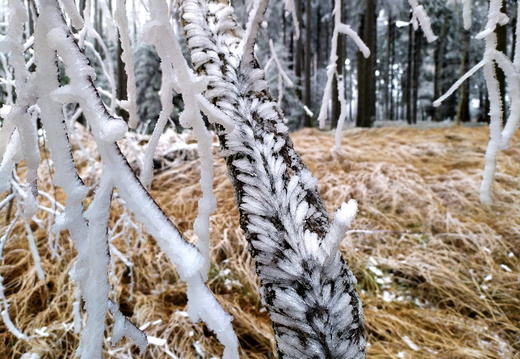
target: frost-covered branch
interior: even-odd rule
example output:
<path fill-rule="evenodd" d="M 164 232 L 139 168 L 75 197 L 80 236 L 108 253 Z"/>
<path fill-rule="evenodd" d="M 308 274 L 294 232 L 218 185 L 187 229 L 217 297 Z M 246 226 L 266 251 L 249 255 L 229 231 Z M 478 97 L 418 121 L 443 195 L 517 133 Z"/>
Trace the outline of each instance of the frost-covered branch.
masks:
<path fill-rule="evenodd" d="M 284 81 L 289 88 L 294 87 L 294 84 L 285 71 L 282 66 L 275 49 L 272 39 L 269 39 L 269 45 L 270 49 L 271 57 L 268 61 L 264 69 L 265 72 L 269 72 L 268 71 L 270 64 L 274 63 L 278 72 L 278 105 L 280 106 L 282 102 L 283 98 L 283 87 Z"/>
<path fill-rule="evenodd" d="M 253 61 L 254 57 L 254 47 L 260 26 L 263 20 L 263 17 L 267 7 L 268 0 L 254 0 L 253 7 L 250 12 L 248 22 L 243 36 L 241 42 L 239 46 L 239 53 L 241 53 L 245 61 Z"/>
<path fill-rule="evenodd" d="M 110 261 L 107 223 L 111 205 L 111 197 L 114 187 L 126 205 L 154 238 L 176 267 L 181 279 L 188 283 L 188 310 L 193 320 L 204 320 L 225 346 L 224 358 L 237 358 L 237 340 L 230 323 L 231 318 L 221 307 L 204 282 L 204 270 L 208 265 L 208 260 L 197 248 L 186 241 L 140 183 L 115 142 L 125 135 L 128 127 L 123 120 L 112 116 L 101 100 L 100 93 L 93 83 L 96 73 L 64 20 L 64 16 L 56 0 L 41 0 L 37 2 L 39 16 L 35 20 L 34 49 L 35 72 L 29 75 L 23 52 L 22 30 L 25 19 L 23 6 L 12 0 L 11 9 L 16 21 L 11 22 L 11 34 L 1 46 L 1 50 L 15 53 L 9 59 L 15 70 L 15 84 L 20 92 L 5 118 L 0 134 L 6 141 L 5 147 L 1 148 L 0 190 L 10 189 L 7 182 L 15 164 L 25 159 L 30 190 L 23 196 L 16 197 L 24 203 L 25 216 L 31 216 L 39 206 L 34 200 L 38 192 L 35 181 L 39 160 L 37 141 L 36 120 L 39 116 L 44 129 L 55 168 L 53 182 L 64 189 L 67 199 L 65 207 L 56 219 L 53 231 L 68 230 L 78 252 L 78 260 L 71 275 L 79 284 L 79 291 L 85 303 L 87 320 L 77 354 L 84 358 L 101 358 L 106 315 L 110 307 L 116 318 L 114 338 L 125 336 L 136 340 L 139 347 L 145 346 L 144 334 L 138 334 L 134 328 L 119 319 L 120 313 L 109 304 L 108 266 Z M 83 202 L 89 191 L 78 175 L 72 154 L 70 141 L 72 128 L 63 113 L 64 104 L 78 104 L 88 122 L 103 165 L 103 171 L 93 201 L 85 212 Z M 63 63 L 69 83 L 63 86 L 59 80 L 59 63 Z M 225 117 L 215 108 L 210 119 L 226 125 Z M 201 95 L 193 95 L 205 110 L 213 107 Z M 75 327 L 79 328 L 79 299 L 75 306 Z M 2 316 L 9 318 L 5 307 Z M 13 329 L 14 334 L 21 337 L 20 332 Z M 177 56 L 182 57 L 179 46 Z M 90 26 L 86 20 L 85 29 Z"/>
<path fill-rule="evenodd" d="M 298 16 L 294 2 L 294 0 L 284 0 L 285 2 L 285 10 L 291 13 L 293 21 L 293 25 L 295 30 L 295 40 L 298 40 L 300 36 L 300 26 Z"/>
<path fill-rule="evenodd" d="M 322 98 L 320 111 L 318 116 L 318 120 L 320 128 L 324 128 L 328 113 L 328 109 L 332 94 L 332 87 L 334 76 L 343 84 L 343 80 L 339 78 L 337 66 L 337 46 L 340 33 L 346 35 L 352 38 L 366 59 L 370 56 L 370 50 L 355 31 L 348 25 L 341 23 L 341 0 L 335 0 L 333 15 L 334 17 L 334 28 L 331 43 L 331 50 L 329 62 L 327 69 L 327 80 Z M 346 102 L 343 95 L 340 101 L 341 107 L 340 117 L 338 121 L 336 140 L 336 146 L 338 149 L 341 145 L 341 136 L 339 135 L 343 129 L 344 121 L 346 117 Z M 344 95 L 344 90 L 340 92 Z"/>
<path fill-rule="evenodd" d="M 472 24 L 472 0 L 463 0 L 463 18 L 464 28 L 465 30 L 469 30 L 471 28 Z"/>
<path fill-rule="evenodd" d="M 86 39 L 87 37 L 92 37 L 93 43 L 89 45 L 97 58 L 100 59 L 99 63 L 103 71 L 103 74 L 109 85 L 108 97 L 110 101 L 110 104 L 108 108 L 111 114 L 115 113 L 117 102 L 117 92 L 113 61 L 107 46 L 102 37 L 96 30 L 91 22 L 90 7 L 91 2 L 88 0 L 86 2 L 84 13 L 84 23 L 78 35 L 78 46 L 83 49 L 84 46 L 88 46 Z M 115 28 L 113 19 L 105 19 L 109 29 Z M 98 52 L 94 45 L 94 41 L 102 51 L 103 57 Z M 102 0 L 99 4 L 103 4 Z M 96 78 L 93 75 L 93 80 Z"/>
<path fill-rule="evenodd" d="M 137 113 L 137 93 L 134 62 L 132 56 L 132 49 L 130 41 L 130 33 L 128 23 L 128 19 L 125 6 L 127 2 L 124 0 L 117 0 L 114 17 L 118 27 L 118 31 L 122 49 L 121 60 L 123 61 L 127 78 L 126 88 L 128 97 L 126 101 L 121 100 L 120 106 L 128 112 L 129 116 L 129 125 L 131 128 L 135 128 L 138 122 Z"/>
<path fill-rule="evenodd" d="M 436 40 L 437 36 L 433 32 L 431 28 L 431 21 L 422 5 L 419 5 L 417 0 L 409 0 L 409 3 L 412 9 L 412 17 L 411 22 L 415 30 L 420 26 L 428 42 L 432 42 Z"/>
<path fill-rule="evenodd" d="M 209 216 L 216 209 L 216 200 L 212 191 L 213 179 L 213 169 L 212 136 L 206 128 L 200 112 L 205 112 L 211 122 L 218 123 L 229 130 L 233 128 L 232 122 L 219 110 L 205 99 L 200 93 L 206 89 L 207 80 L 196 76 L 188 66 L 182 54 L 181 48 L 170 24 L 166 4 L 159 0 L 150 1 L 151 20 L 146 26 L 144 32 L 145 41 L 155 46 L 161 61 L 161 65 L 166 71 L 167 76 L 163 76 L 162 87 L 170 98 L 173 88 L 182 93 L 185 104 L 185 109 L 180 116 L 180 123 L 186 127 L 192 127 L 198 142 L 199 153 L 201 160 L 201 184 L 203 195 L 199 202 L 199 213 L 194 224 L 194 230 L 198 238 L 197 246 L 206 260 L 198 271 L 201 278 L 206 278 L 209 267 Z M 216 332 L 219 339 L 225 346 L 225 357 L 231 358 L 238 355 L 237 351 L 238 341 L 231 327 L 231 318 L 217 306 L 214 300 L 207 295 L 208 288 L 200 284 L 188 286 L 188 299 L 193 298 L 188 303 L 188 312 L 193 321 L 204 320 L 212 330 Z M 158 123 L 154 132 L 155 137 L 159 127 L 163 125 Z M 169 99 L 165 97 L 161 99 L 162 104 Z M 169 69 L 175 68 L 175 74 Z M 165 115 L 164 107 L 161 116 Z"/>
<path fill-rule="evenodd" d="M 491 0 L 489 5 L 488 18 L 485 29 L 476 35 L 475 39 L 483 39 L 485 43 L 485 50 L 483 59 L 465 74 L 442 96 L 432 104 L 437 107 L 467 79 L 483 67 L 485 81 L 487 86 L 490 103 L 490 138 L 485 157 L 486 161 L 480 191 L 480 202 L 491 203 L 491 190 L 496 169 L 496 157 L 499 151 L 507 148 L 513 135 L 520 123 L 520 73 L 519 69 L 520 57 L 516 56 L 513 62 L 506 55 L 497 49 L 497 38 L 495 30 L 498 25 L 505 25 L 508 21 L 508 17 L 500 11 L 502 0 Z M 502 97 L 506 95 L 501 93 L 496 75 L 495 65 L 501 68 L 505 74 L 509 84 L 509 94 L 511 101 L 510 114 L 503 129 L 503 118 Z M 520 29 L 518 25 L 515 30 L 518 36 Z"/>
<path fill-rule="evenodd" d="M 332 224 L 317 190 L 317 183 L 294 150 L 280 109 L 269 94 L 263 72 L 254 61 L 243 58 L 238 50 L 243 38 L 231 8 L 218 1 L 184 0 L 181 7 L 189 50 L 197 72 L 208 76 L 209 82 L 205 97 L 236 123 L 233 132 L 220 131 L 219 135 L 222 150 L 235 191 L 235 196 L 240 215 L 241 225 L 245 232 L 261 283 L 262 298 L 272 320 L 280 357 L 289 358 L 363 358 L 365 351 L 361 302 L 354 286 L 356 281 L 337 248 L 356 211 L 355 201 L 338 209 Z"/>
<path fill-rule="evenodd" d="M 148 171 L 151 180 L 151 164 L 153 151 L 154 151 L 172 108 L 171 99 L 174 88 L 182 94 L 186 106 L 180 117 L 181 124 L 185 127 L 191 127 L 197 140 L 201 164 L 201 186 L 203 193 L 202 197 L 199 201 L 199 212 L 194 224 L 194 231 L 198 238 L 197 245 L 207 261 L 200 274 L 205 278 L 209 269 L 209 232 L 210 228 L 209 217 L 216 209 L 216 200 L 212 191 L 213 183 L 213 167 L 212 134 L 207 130 L 200 111 L 205 112 L 211 122 L 218 123 L 230 130 L 232 126 L 231 121 L 222 113 L 201 96 L 201 92 L 206 89 L 207 79 L 196 76 L 186 63 L 176 36 L 170 24 L 166 4 L 159 0 L 151 1 L 151 21 L 145 26 L 144 37 L 149 44 L 154 45 L 161 60 L 161 66 L 163 70 L 161 89 L 161 102 L 164 106 L 148 147 L 144 162 L 149 166 Z M 164 33 L 170 35 L 165 37 Z"/>

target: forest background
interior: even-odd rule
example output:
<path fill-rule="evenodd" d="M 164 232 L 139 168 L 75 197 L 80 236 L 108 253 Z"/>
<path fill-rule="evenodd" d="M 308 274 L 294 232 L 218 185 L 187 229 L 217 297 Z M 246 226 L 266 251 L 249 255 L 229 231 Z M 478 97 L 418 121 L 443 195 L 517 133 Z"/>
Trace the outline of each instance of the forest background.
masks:
<path fill-rule="evenodd" d="M 370 0 L 356 3 L 342 2 L 341 20 L 357 31 L 364 42 L 371 49 L 372 55 L 366 60 L 355 43 L 346 36 L 339 36 L 337 44 L 337 74 L 343 77 L 348 111 L 346 121 L 359 127 L 372 127 L 376 121 L 405 121 L 409 124 L 425 121 L 488 122 L 489 102 L 482 72 L 477 73 L 439 107 L 434 107 L 432 103 L 447 91 L 455 82 L 481 59 L 484 48 L 483 41 L 475 39 L 471 32 L 484 27 L 487 19 L 488 2 L 483 0 L 472 1 L 472 29 L 464 30 L 462 14 L 463 2 L 454 0 L 433 0 L 424 5 L 431 19 L 433 32 L 439 38 L 429 44 L 421 31 L 409 26 L 410 8 L 408 1 Z M 334 23 L 333 11 L 334 1 L 294 0 L 295 16 L 288 12 L 284 1 L 270 4 L 265 15 L 265 28 L 261 31 L 256 48 L 256 54 L 266 74 L 274 96 L 280 99 L 291 129 L 316 126 L 327 77 Z M 146 8 L 141 2 L 134 0 L 126 3 L 130 24 L 129 28 L 136 70 L 138 112 L 141 126 L 148 123 L 147 132 L 152 129 L 161 109 L 159 93 L 161 78 L 160 60 L 153 47 L 143 43 L 140 32 L 147 19 Z M 126 98 L 126 75 L 123 62 L 119 56 L 122 51 L 112 15 L 116 3 L 91 1 L 88 13 L 97 37 L 88 41 L 98 55 L 89 56 L 98 72 L 97 84 L 111 93 L 110 86 L 115 86 L 117 98 Z M 498 27 L 498 48 L 513 59 L 515 51 L 516 1 L 505 0 L 501 9 L 510 19 L 507 25 Z M 335 128 L 340 114 L 337 85 L 332 85 L 335 94 L 331 97 L 329 128 Z M 243 25 L 247 18 L 249 1 L 231 1 Z M 176 118 L 182 107 L 182 102 L 178 96 L 171 119 L 178 124 Z M 0 103 L 6 103 L 6 85 L 0 88 Z M 7 26 L 8 12 L 3 10 L 0 14 L 0 22 Z M 28 32 L 31 32 L 31 17 L 35 16 L 34 4 L 29 4 L 30 14 Z M 506 83 L 499 70 L 498 76 L 503 90 Z M 0 71 L 5 78 L 6 58 Z M 84 0 L 77 5 L 82 10 L 85 5 Z M 7 0 L 3 1 L 2 8 L 7 9 Z M 508 106 L 508 96 L 504 96 L 504 101 Z"/>

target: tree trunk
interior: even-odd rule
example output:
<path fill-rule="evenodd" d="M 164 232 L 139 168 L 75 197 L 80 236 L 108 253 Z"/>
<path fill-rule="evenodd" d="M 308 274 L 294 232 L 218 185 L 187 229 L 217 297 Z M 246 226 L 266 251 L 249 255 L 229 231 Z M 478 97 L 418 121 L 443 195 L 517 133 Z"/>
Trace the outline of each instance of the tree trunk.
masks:
<path fill-rule="evenodd" d="M 118 35 L 117 40 L 117 99 L 128 99 L 127 90 L 127 74 L 125 70 L 125 65 L 122 59 L 122 55 L 123 51 L 120 37 Z M 122 117 L 128 123 L 129 116 L 128 112 L 118 107 L 118 115 Z"/>
<path fill-rule="evenodd" d="M 388 39 L 390 47 L 389 56 L 389 64 L 388 68 L 389 74 L 389 92 L 388 99 L 389 105 L 388 114 L 388 118 L 391 122 L 395 119 L 394 114 L 394 109 L 396 100 L 394 97 L 395 86 L 394 85 L 394 72 L 395 50 L 395 28 L 394 19 L 391 17 L 389 17 L 389 25 L 388 32 L 389 34 Z"/>
<path fill-rule="evenodd" d="M 389 119 L 390 103 L 390 92 L 391 70 L 392 57 L 391 48 L 392 44 L 391 43 L 392 18 L 389 14 L 388 19 L 388 23 L 386 35 L 385 39 L 386 41 L 386 46 L 385 50 L 386 54 L 384 61 L 383 74 L 383 79 L 384 86 L 382 91 L 383 99 L 383 119 Z"/>
<path fill-rule="evenodd" d="M 469 102 L 470 79 L 467 79 L 461 86 L 459 92 L 459 100 L 457 108 L 457 125 L 471 120 L 469 108 L 470 100 Z M 461 28 L 461 51 L 462 49 L 461 58 L 461 62 L 460 75 L 461 77 L 470 69 L 469 62 L 469 49 L 470 35 L 469 31 L 467 31 Z"/>
<path fill-rule="evenodd" d="M 409 25 L 408 30 L 408 42 L 407 65 L 405 75 L 403 90 L 403 98 L 405 105 L 405 112 L 406 120 L 408 124 L 412 124 L 412 95 L 413 77 L 413 65 L 414 41 L 415 33 L 413 27 Z"/>
<path fill-rule="evenodd" d="M 336 76 L 334 76 L 332 84 L 332 94 L 331 117 L 331 128 L 336 128 L 337 126 L 341 110 L 341 106 L 339 98 L 338 85 L 338 80 Z M 344 49 L 345 49 L 344 42 L 344 37 L 340 34 L 337 39 L 337 49 L 336 54 L 337 58 L 336 65 L 336 75 L 343 77 L 344 75 L 344 64 L 345 60 Z M 341 0 L 341 6 L 343 9 L 343 0 Z M 342 11 L 340 11 L 341 17 L 342 15 Z M 332 1 L 334 5 L 334 0 Z"/>
<path fill-rule="evenodd" d="M 411 118 L 412 124 L 417 124 L 417 111 L 418 98 L 419 82 L 421 63 L 422 65 L 421 56 L 421 52 L 423 37 L 418 31 L 414 31 L 413 68 L 412 76 L 411 93 Z"/>
<path fill-rule="evenodd" d="M 302 98 L 302 93 L 301 89 L 302 81 L 301 83 L 302 75 L 302 63 L 303 57 L 302 34 L 302 5 L 301 0 L 295 0 L 294 4 L 296 11 L 298 22 L 298 24 L 294 24 L 294 26 L 299 26 L 299 36 L 294 42 L 294 67 L 297 84 L 296 91 L 295 90 L 296 95 L 301 102 Z"/>
<path fill-rule="evenodd" d="M 283 36 L 282 34 L 284 48 L 287 48 L 287 22 L 285 14 L 282 11 L 281 18 L 282 24 L 282 28 Z"/>
<path fill-rule="evenodd" d="M 362 39 L 372 52 L 369 58 L 365 59 L 361 53 L 358 53 L 358 107 L 356 125 L 358 127 L 371 127 L 375 119 L 376 109 L 376 80 L 375 76 L 376 62 L 376 13 L 375 15 L 376 4 L 376 0 L 367 0 L 365 12 L 361 19 L 360 32 Z"/>
<path fill-rule="evenodd" d="M 214 7 L 200 6 L 200 0 L 183 0 L 183 7 L 191 16 L 185 18 L 191 30 L 187 34 L 187 43 L 192 59 L 199 59 L 193 66 L 200 73 L 211 74 L 209 87 L 218 90 L 205 92 L 206 98 L 234 121 L 235 128 L 230 133 L 219 132 L 222 154 L 226 160 L 230 179 L 235 189 L 235 198 L 239 209 L 241 226 L 245 233 L 261 284 L 261 295 L 272 320 L 279 358 L 304 358 L 365 358 L 365 344 L 361 303 L 355 289 L 355 279 L 342 258 L 338 246 L 345 230 L 347 205 L 343 205 L 332 224 L 318 191 L 317 184 L 294 149 L 282 120 L 282 112 L 269 94 L 267 87 L 259 88 L 260 78 L 256 61 L 247 52 L 242 59 L 228 44 L 238 44 L 241 40 L 233 29 L 238 26 L 233 16 L 223 10 L 207 16 Z M 214 60 L 205 61 L 208 57 Z"/>
<path fill-rule="evenodd" d="M 496 77 L 499 84 L 500 95 L 502 103 L 503 123 L 507 122 L 508 110 L 506 103 L 506 82 L 505 75 L 502 69 L 495 63 L 494 65 L 496 73 Z M 497 36 L 497 45 L 496 49 L 502 52 L 507 55 L 507 34 L 508 24 L 502 26 L 498 24 L 497 25 L 495 32 Z M 502 4 L 501 12 L 507 13 L 506 5 L 506 1 L 503 1 Z"/>
<path fill-rule="evenodd" d="M 312 109 L 311 96 L 311 61 L 312 57 L 311 48 L 311 42 L 312 38 L 310 29 L 312 25 L 311 20 L 311 0 L 306 0 L 305 7 L 306 16 L 305 43 L 305 72 L 304 95 L 304 103 L 310 111 Z M 305 118 L 304 127 L 312 127 L 312 117 L 306 113 Z"/>
<path fill-rule="evenodd" d="M 97 0 L 94 0 L 94 27 L 96 31 L 101 36 L 99 37 L 103 38 L 103 20 L 102 11 L 99 5 Z M 100 45 L 97 40 L 95 43 L 95 50 L 99 53 L 103 52 Z"/>
<path fill-rule="evenodd" d="M 320 68 L 322 65 L 323 59 L 322 61 L 323 54 L 320 46 L 322 41 L 321 36 L 322 28 L 321 21 L 322 19 L 320 2 L 318 2 L 316 6 L 317 15 L 316 18 L 316 40 L 315 44 L 316 58 L 316 67 Z"/>
<path fill-rule="evenodd" d="M 516 45 L 517 33 L 516 29 L 517 25 L 518 17 L 517 15 L 513 17 L 511 23 L 512 34 L 511 47 L 511 51 L 510 58 L 513 59 L 516 52 Z"/>
<path fill-rule="evenodd" d="M 438 99 L 443 93 L 443 73 L 445 58 L 446 40 L 448 28 L 449 21 L 449 17 L 445 15 L 442 25 L 441 34 L 436 42 L 438 47 L 435 50 L 435 64 L 434 87 L 434 99 Z M 433 117 L 434 121 L 443 121 L 443 106 L 446 105 L 441 105 L 434 110 Z"/>

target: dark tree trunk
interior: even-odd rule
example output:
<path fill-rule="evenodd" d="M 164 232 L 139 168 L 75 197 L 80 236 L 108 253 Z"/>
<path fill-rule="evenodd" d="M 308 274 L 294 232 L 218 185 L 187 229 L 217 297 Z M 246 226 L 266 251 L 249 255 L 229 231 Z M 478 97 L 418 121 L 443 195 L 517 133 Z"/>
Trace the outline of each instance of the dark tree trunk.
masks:
<path fill-rule="evenodd" d="M 435 50 L 435 64 L 434 87 L 434 99 L 438 99 L 443 93 L 443 74 L 445 58 L 446 43 L 446 39 L 449 26 L 449 17 L 445 16 L 442 25 L 441 34 L 436 42 L 438 47 Z M 434 110 L 433 117 L 434 121 L 443 121 L 443 106 L 446 105 L 441 105 Z"/>
<path fill-rule="evenodd" d="M 404 81 L 403 90 L 403 99 L 405 106 L 405 112 L 406 120 L 408 124 L 412 124 L 412 99 L 411 92 L 412 94 L 413 66 L 413 61 L 414 41 L 415 33 L 412 26 L 408 26 L 408 43 L 407 64 Z"/>
<path fill-rule="evenodd" d="M 500 95 L 502 102 L 503 123 L 507 122 L 508 109 L 506 105 L 506 82 L 505 75 L 502 69 L 495 64 L 496 77 L 499 84 Z M 497 27 L 495 31 L 497 38 L 497 45 L 496 49 L 502 52 L 507 55 L 507 38 L 508 24 L 501 26 L 497 24 Z M 506 1 L 503 1 L 502 4 L 501 12 L 507 13 L 506 5 Z"/>
<path fill-rule="evenodd" d="M 28 20 L 28 33 L 30 34 L 34 34 L 34 23 L 36 15 L 37 14 L 35 5 L 34 0 L 28 0 L 27 4 Z"/>
<path fill-rule="evenodd" d="M 391 93 L 390 89 L 391 75 L 392 53 L 391 48 L 392 44 L 391 43 L 392 20 L 391 16 L 388 16 L 388 23 L 386 35 L 385 39 L 386 41 L 386 46 L 385 50 L 386 54 L 384 61 L 383 75 L 384 81 L 383 79 L 384 86 L 382 91 L 383 97 L 383 103 L 384 107 L 383 116 L 384 119 L 390 119 L 389 113 L 390 109 Z"/>
<path fill-rule="evenodd" d="M 388 33 L 389 51 L 389 62 L 388 69 L 389 75 L 388 98 L 388 102 L 387 106 L 390 106 L 387 110 L 388 115 L 388 119 L 391 121 L 395 119 L 394 114 L 394 109 L 396 100 L 394 98 L 394 93 L 395 89 L 394 82 L 394 73 L 395 49 L 395 28 L 394 19 L 391 17 L 389 17 Z"/>
<path fill-rule="evenodd" d="M 304 96 L 304 103 L 310 111 L 312 109 L 311 96 L 311 60 L 312 56 L 311 49 L 311 42 L 312 38 L 310 29 L 312 25 L 311 22 L 311 0 L 306 0 L 305 7 L 306 16 L 305 37 L 305 65 L 304 63 L 305 71 Z M 304 127 L 312 127 L 312 117 L 305 113 L 305 118 Z"/>
<path fill-rule="evenodd" d="M 484 102 L 483 108 L 484 106 L 483 114 L 484 122 L 489 123 L 490 123 L 490 115 L 489 117 L 490 109 L 490 100 L 487 92 L 485 92 L 484 97 Z"/>
<path fill-rule="evenodd" d="M 459 92 L 459 100 L 457 108 L 457 123 L 469 122 L 471 120 L 469 108 L 470 101 L 469 100 L 470 80 L 472 79 L 467 79 L 461 86 Z M 460 76 L 463 76 L 469 69 L 469 49 L 470 35 L 469 31 L 463 30 L 461 27 L 461 51 L 462 49 L 461 57 L 461 61 Z"/>
<path fill-rule="evenodd" d="M 302 76 L 302 63 L 303 57 L 302 34 L 302 5 L 301 0 L 295 0 L 294 4 L 296 11 L 298 21 L 298 25 L 300 30 L 300 36 L 294 42 L 294 65 L 295 75 L 297 79 L 297 87 L 295 92 L 297 96 L 300 101 L 302 100 L 301 82 Z M 293 25 L 296 26 L 296 24 Z"/>
<path fill-rule="evenodd" d="M 349 64 L 347 67 L 344 60 L 344 74 L 345 98 L 348 109 L 346 122 L 352 122 L 353 118 L 352 113 L 353 84 L 352 77 L 353 72 L 352 69 L 352 62 L 349 62 Z M 348 59 L 349 54 L 348 53 L 347 39 L 344 39 L 344 56 L 345 60 Z"/>
<path fill-rule="evenodd" d="M 511 51 L 510 58 L 513 59 L 515 55 L 516 51 L 516 39 L 517 35 L 516 31 L 517 23 L 518 19 L 516 15 L 512 18 L 511 25 L 512 38 Z"/>
<path fill-rule="evenodd" d="M 121 41 L 119 36 L 117 42 L 117 99 L 128 99 L 127 90 L 127 75 L 124 67 L 124 63 L 122 59 L 122 55 L 123 51 Z M 117 112 L 119 116 L 121 116 L 124 120 L 128 122 L 129 116 L 128 112 L 119 108 Z"/>
<path fill-rule="evenodd" d="M 78 5 L 78 11 L 82 18 L 83 16 L 84 18 L 84 11 L 86 3 L 86 0 L 79 0 L 77 1 Z"/>
<path fill-rule="evenodd" d="M 371 127 L 376 115 L 376 80 L 375 76 L 376 62 L 376 17 L 375 11 L 376 7 L 376 0 L 367 0 L 366 5 L 365 14 L 361 17 L 360 33 L 364 42 L 371 49 L 372 53 L 368 59 L 364 58 L 362 54 L 358 52 L 358 107 L 356 125 L 358 127 Z"/>
<path fill-rule="evenodd" d="M 316 65 L 319 69 L 320 68 L 322 63 L 323 63 L 323 54 L 321 48 L 321 43 L 322 41 L 321 36 L 322 28 L 321 21 L 322 19 L 320 2 L 318 2 L 316 6 L 317 15 L 316 18 L 316 40 L 315 44 L 316 58 Z"/>
<path fill-rule="evenodd" d="M 329 58 L 328 54 L 330 54 L 330 50 L 331 38 L 332 31 L 331 30 L 333 26 L 331 21 L 330 20 L 322 27 L 324 27 L 325 37 L 326 40 L 324 46 L 324 57 L 322 60 L 326 67 L 327 63 L 328 65 Z"/>
<path fill-rule="evenodd" d="M 337 77 L 334 77 L 332 84 L 332 95 L 331 118 L 331 128 L 336 128 L 338 123 L 339 118 L 341 111 L 341 107 L 339 97 L 338 86 L 338 82 Z M 340 34 L 337 40 L 337 50 L 336 54 L 337 58 L 336 65 L 337 76 L 344 76 L 344 67 L 345 57 L 344 53 L 345 49 L 344 42 L 344 37 Z M 341 0 L 341 8 L 343 8 L 343 2 L 345 1 Z M 339 11 L 341 18 L 342 16 L 342 10 Z"/>
<path fill-rule="evenodd" d="M 94 27 L 96 31 L 101 36 L 99 37 L 103 38 L 103 17 L 101 8 L 99 6 L 98 1 L 94 1 L 94 13 L 95 11 L 94 18 L 95 20 Z M 95 43 L 95 48 L 98 53 L 101 53 L 102 50 L 100 45 L 97 40 Z"/>
<path fill-rule="evenodd" d="M 286 18 L 284 13 L 283 12 L 281 17 L 282 19 L 282 24 L 283 40 L 283 44 L 286 49 L 287 47 L 287 23 Z"/>
<path fill-rule="evenodd" d="M 421 57 L 421 53 L 423 37 L 419 31 L 423 30 L 414 31 L 413 68 L 412 76 L 411 93 L 411 118 L 412 124 L 417 124 L 417 115 L 418 93 L 420 85 L 419 79 L 420 77 L 420 69 L 422 64 Z"/>

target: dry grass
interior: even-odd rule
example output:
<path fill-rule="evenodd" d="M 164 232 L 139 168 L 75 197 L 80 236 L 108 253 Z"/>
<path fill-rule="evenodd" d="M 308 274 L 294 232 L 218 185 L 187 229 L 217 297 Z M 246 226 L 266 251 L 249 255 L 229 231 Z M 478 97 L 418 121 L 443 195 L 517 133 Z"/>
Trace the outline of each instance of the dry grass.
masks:
<path fill-rule="evenodd" d="M 359 201 L 360 211 L 343 244 L 344 255 L 357 276 L 364 303 L 370 358 L 520 358 L 520 167 L 520 148 L 518 139 L 499 158 L 493 205 L 480 205 L 478 195 L 488 131 L 484 128 L 453 127 L 424 130 L 406 128 L 354 129 L 346 131 L 342 151 L 332 151 L 333 137 L 314 130 L 303 130 L 293 134 L 295 146 L 320 183 L 320 189 L 330 212 L 350 197 Z M 117 283 L 117 298 L 123 311 L 139 326 L 149 323 L 146 334 L 168 340 L 164 346 L 151 345 L 143 358 L 191 358 L 221 356 L 222 348 L 203 324 L 192 324 L 184 315 L 186 304 L 185 286 L 152 239 L 118 219 L 126 215 L 115 200 L 111 224 L 124 234 L 113 243 L 134 265 L 131 269 L 117 259 L 112 279 Z M 46 229 L 34 227 L 47 278 L 44 282 L 37 279 L 22 224 L 18 224 L 7 245 L 0 269 L 11 305 L 8 310 L 16 325 L 32 338 L 28 341 L 18 341 L 0 324 L 0 358 L 18 358 L 25 352 L 39 353 L 43 358 L 71 358 L 79 341 L 71 327 L 74 286 L 67 275 L 76 252 L 64 233 L 59 237 L 61 260 L 51 258 Z M 213 248 L 209 285 L 225 308 L 234 315 L 234 326 L 241 342 L 243 358 L 274 358 L 274 344 L 267 314 L 262 310 L 252 263 L 242 234 L 238 227 L 238 215 L 223 161 L 216 163 L 216 193 L 220 209 L 212 218 Z M 152 186 L 152 195 L 190 239 L 200 193 L 197 161 L 190 161 L 155 176 Z M 125 342 L 112 348 L 107 340 L 106 358 L 137 358 L 135 348 Z M 43 171 L 41 185 L 50 193 L 54 192 Z M 88 162 L 80 157 L 83 177 L 89 177 Z M 6 225 L 6 209 L 0 212 L 0 228 Z M 49 336 L 38 335 L 35 330 L 43 327 Z M 205 351 L 206 355 L 197 355 L 196 345 Z"/>

